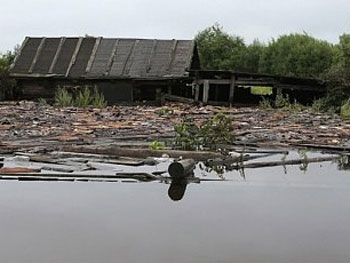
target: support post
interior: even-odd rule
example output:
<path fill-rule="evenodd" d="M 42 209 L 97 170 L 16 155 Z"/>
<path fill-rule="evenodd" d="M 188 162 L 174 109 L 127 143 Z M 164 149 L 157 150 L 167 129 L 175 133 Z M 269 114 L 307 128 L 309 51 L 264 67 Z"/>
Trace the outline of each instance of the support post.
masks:
<path fill-rule="evenodd" d="M 194 101 L 197 102 L 199 101 L 199 94 L 200 90 L 199 79 L 199 74 L 197 70 L 195 74 L 194 90 L 195 94 L 194 95 Z"/>
<path fill-rule="evenodd" d="M 208 102 L 209 94 L 210 85 L 209 80 L 204 80 L 203 91 L 203 103 L 207 103 Z"/>
<path fill-rule="evenodd" d="M 229 99 L 230 107 L 233 103 L 234 99 L 234 93 L 236 78 L 234 74 L 233 76 L 232 74 L 231 79 L 229 94 Z"/>

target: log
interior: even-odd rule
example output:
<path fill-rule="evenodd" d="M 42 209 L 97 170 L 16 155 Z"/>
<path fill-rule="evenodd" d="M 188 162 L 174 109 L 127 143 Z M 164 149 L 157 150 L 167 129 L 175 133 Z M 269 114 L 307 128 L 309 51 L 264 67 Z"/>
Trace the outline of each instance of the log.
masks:
<path fill-rule="evenodd" d="M 1 168 L 0 169 L 0 175 L 3 174 L 5 175 L 10 174 L 17 174 L 34 173 L 40 173 L 41 171 L 41 169 L 26 168 L 18 167 L 3 167 Z"/>
<path fill-rule="evenodd" d="M 302 143 L 301 143 L 292 143 L 290 144 L 297 147 L 310 148 L 320 150 L 324 150 L 336 152 L 350 152 L 350 147 L 344 146 L 325 145 L 310 144 Z"/>
<path fill-rule="evenodd" d="M 169 165 L 168 170 L 169 173 L 172 178 L 174 178 L 178 179 L 188 177 L 193 175 L 193 171 L 195 168 L 195 161 L 192 159 L 183 159 L 185 160 L 175 161 Z"/>
<path fill-rule="evenodd" d="M 187 98 L 173 95 L 167 94 L 165 94 L 164 97 L 165 100 L 179 102 L 190 104 L 194 103 L 194 100 L 190 98 Z"/>
<path fill-rule="evenodd" d="M 178 158 L 182 157 L 184 159 L 192 159 L 196 161 L 204 161 L 208 159 L 212 159 L 222 157 L 222 154 L 216 152 L 200 151 L 191 151 L 169 150 L 157 150 L 134 148 L 132 149 L 115 146 L 62 146 L 60 150 L 71 152 L 85 153 L 102 154 L 117 156 L 122 157 L 120 156 L 125 156 L 138 158 L 157 157 L 162 157 L 163 155 L 167 155 L 171 158 Z"/>
<path fill-rule="evenodd" d="M 303 159 L 285 160 L 279 161 L 263 162 L 259 162 L 244 164 L 237 165 L 233 167 L 235 169 L 254 168 L 271 167 L 276 166 L 295 165 L 312 163 L 319 162 L 323 162 L 337 160 L 341 158 L 340 156 L 329 156 L 327 157 L 320 157 Z"/>

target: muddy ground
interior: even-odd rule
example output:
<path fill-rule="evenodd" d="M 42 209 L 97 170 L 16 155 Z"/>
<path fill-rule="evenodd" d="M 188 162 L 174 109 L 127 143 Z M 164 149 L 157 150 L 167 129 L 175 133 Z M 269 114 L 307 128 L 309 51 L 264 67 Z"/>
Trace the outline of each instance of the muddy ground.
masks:
<path fill-rule="evenodd" d="M 19 151 L 30 151 L 34 152 L 59 149 L 63 145 L 114 145 L 146 147 L 154 140 L 163 141 L 174 139 L 174 125 L 181 123 L 184 117 L 193 117 L 193 121 L 199 124 L 217 113 L 221 112 L 230 115 L 235 126 L 236 140 L 235 145 L 239 146 L 278 147 L 293 147 L 303 145 L 344 149 L 350 148 L 350 122 L 341 120 L 337 114 L 331 115 L 324 113 L 315 113 L 310 110 L 299 111 L 301 112 L 267 109 L 267 110 L 257 107 L 248 107 L 234 108 L 211 106 L 196 106 L 178 103 L 169 103 L 163 107 L 147 106 L 115 106 L 102 109 L 93 108 L 55 107 L 27 101 L 18 102 L 0 102 L 0 153 Z"/>

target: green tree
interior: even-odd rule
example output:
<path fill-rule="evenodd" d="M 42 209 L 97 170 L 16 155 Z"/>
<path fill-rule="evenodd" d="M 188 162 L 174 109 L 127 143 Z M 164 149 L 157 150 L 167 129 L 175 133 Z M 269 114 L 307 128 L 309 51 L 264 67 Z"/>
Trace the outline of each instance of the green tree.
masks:
<path fill-rule="evenodd" d="M 229 35 L 228 33 L 224 32 L 222 27 L 218 24 L 214 24 L 214 25 L 205 29 L 197 34 L 196 39 L 197 44 L 200 57 L 201 65 L 202 69 L 225 70 L 239 70 L 242 64 L 242 55 L 246 48 L 246 47 L 242 38 L 237 36 Z"/>
<path fill-rule="evenodd" d="M 241 65 L 239 66 L 239 70 L 241 71 L 254 73 L 258 73 L 259 69 L 259 63 L 266 47 L 266 45 L 261 42 L 258 39 L 254 40 L 252 44 L 251 45 L 250 43 L 242 53 Z"/>
<path fill-rule="evenodd" d="M 4 53 L 5 54 L 0 53 L 0 70 L 3 71 L 8 71 L 15 57 L 15 52 L 11 51 L 6 51 L 8 52 Z"/>
<path fill-rule="evenodd" d="M 9 70 L 12 63 L 15 57 L 16 51 L 16 47 L 14 51 L 9 51 L 3 54 L 0 53 L 0 100 L 2 100 L 6 98 L 10 98 L 14 96 L 15 90 L 15 81 L 9 77 Z"/>
<path fill-rule="evenodd" d="M 316 39 L 304 33 L 305 34 L 295 34 L 283 35 L 276 40 L 272 40 L 265 49 L 260 60 L 259 72 L 264 73 L 298 77 L 318 77 L 331 67 L 335 52 L 335 48 L 328 42 Z"/>
<path fill-rule="evenodd" d="M 324 80 L 326 81 L 328 88 L 328 94 L 326 100 L 326 106 L 335 106 L 338 110 L 341 105 L 345 103 L 350 97 L 350 34 L 344 34 L 339 37 L 339 43 L 336 47 L 336 54 L 332 66 L 324 75 Z"/>

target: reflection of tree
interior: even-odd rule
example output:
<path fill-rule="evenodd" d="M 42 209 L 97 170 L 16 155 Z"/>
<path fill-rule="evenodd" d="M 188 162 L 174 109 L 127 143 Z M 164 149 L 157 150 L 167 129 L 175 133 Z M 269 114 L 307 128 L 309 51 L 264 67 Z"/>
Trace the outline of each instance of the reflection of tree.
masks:
<path fill-rule="evenodd" d="M 350 170 L 350 160 L 349 155 L 342 155 L 340 159 L 338 160 L 337 161 L 338 169 L 341 170 Z"/>
<path fill-rule="evenodd" d="M 245 159 L 242 154 L 242 158 L 237 159 L 237 158 L 228 157 L 224 158 L 210 159 L 205 162 L 204 163 L 199 165 L 199 168 L 204 171 L 208 173 L 215 172 L 218 176 L 219 178 L 224 179 L 225 179 L 224 174 L 231 171 L 237 170 L 239 171 L 241 176 L 245 179 L 245 176 L 244 169 L 240 169 L 236 168 L 243 164 L 243 162 Z"/>
<path fill-rule="evenodd" d="M 300 157 L 302 160 L 301 164 L 299 165 L 299 169 L 302 171 L 306 172 L 308 167 L 308 160 L 307 151 L 305 150 L 298 150 L 298 153 Z"/>

